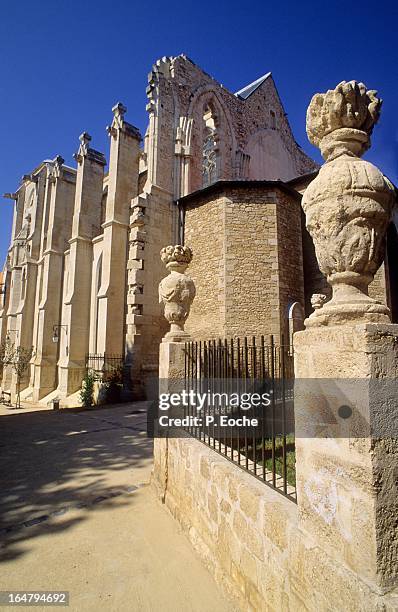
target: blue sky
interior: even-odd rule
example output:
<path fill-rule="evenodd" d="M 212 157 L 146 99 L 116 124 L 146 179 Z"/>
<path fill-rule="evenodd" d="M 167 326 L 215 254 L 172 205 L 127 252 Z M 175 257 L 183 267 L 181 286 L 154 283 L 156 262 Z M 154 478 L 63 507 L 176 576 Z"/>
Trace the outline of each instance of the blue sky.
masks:
<path fill-rule="evenodd" d="M 120 99 L 128 108 L 126 119 L 144 131 L 146 126 L 145 91 L 148 73 L 154 61 L 161 56 L 184 53 L 229 89 L 235 91 L 267 72 L 272 72 L 296 139 L 307 153 L 319 160 L 319 153 L 308 143 L 305 132 L 305 112 L 312 95 L 333 87 L 341 80 L 361 79 L 367 86 L 378 90 L 384 102 L 381 120 L 373 134 L 373 149 L 366 155 L 398 185 L 398 131 L 397 127 L 398 71 L 398 49 L 396 39 L 398 3 L 391 0 L 379 2 L 322 2 L 253 0 L 249 2 L 219 0 L 211 3 L 188 0 L 181 2 L 152 0 L 148 2 L 122 1 L 114 3 L 99 0 L 19 1 L 9 2 L 2 1 L 0 9 L 0 115 L 2 130 L 0 162 L 0 193 L 16 190 L 22 175 L 33 169 L 41 160 L 61 154 L 70 165 L 77 147 L 79 134 L 86 129 L 93 137 L 92 146 L 108 155 L 108 138 L 104 128 L 110 122 L 112 105 Z M 12 202 L 0 198 L 0 264 L 5 257 L 11 225 Z"/>

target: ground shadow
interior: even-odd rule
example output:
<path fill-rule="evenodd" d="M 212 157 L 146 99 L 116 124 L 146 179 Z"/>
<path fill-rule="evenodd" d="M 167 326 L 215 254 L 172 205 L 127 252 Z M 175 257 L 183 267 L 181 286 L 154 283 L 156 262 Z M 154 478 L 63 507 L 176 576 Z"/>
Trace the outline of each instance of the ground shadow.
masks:
<path fill-rule="evenodd" d="M 0 561 L 9 561 L 29 551 L 28 541 L 45 533 L 57 533 L 61 530 L 69 529 L 89 516 L 91 512 L 132 502 L 134 490 L 148 482 L 152 455 L 152 440 L 146 436 L 146 403 L 142 402 L 82 411 L 82 409 L 57 411 L 49 410 L 13 413 L 0 416 Z"/>

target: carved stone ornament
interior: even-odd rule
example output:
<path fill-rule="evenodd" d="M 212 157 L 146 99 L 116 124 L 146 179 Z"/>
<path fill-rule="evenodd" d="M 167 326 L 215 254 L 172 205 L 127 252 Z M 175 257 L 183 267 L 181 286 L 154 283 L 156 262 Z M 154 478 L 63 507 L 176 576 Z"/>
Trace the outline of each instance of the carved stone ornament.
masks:
<path fill-rule="evenodd" d="M 311 298 L 311 304 L 315 311 L 316 310 L 322 308 L 324 304 L 327 300 L 327 296 L 325 294 L 317 293 L 318 294 L 313 294 Z"/>
<path fill-rule="evenodd" d="M 163 341 L 170 342 L 176 342 L 189 340 L 190 336 L 184 329 L 185 322 L 189 314 L 191 305 L 196 293 L 195 286 L 191 278 L 184 273 L 192 259 L 192 252 L 189 247 L 178 245 L 164 247 L 160 253 L 161 259 L 170 273 L 159 283 L 159 302 L 164 304 L 164 315 L 166 319 L 170 324 L 170 330 L 165 336 Z"/>
<path fill-rule="evenodd" d="M 307 111 L 307 132 L 310 142 L 319 147 L 326 161 L 315 178 L 304 193 L 302 204 L 306 217 L 306 226 L 313 239 L 320 269 L 326 276 L 333 289 L 332 299 L 321 308 L 314 304 L 315 311 L 306 322 L 306 326 L 339 324 L 351 321 L 389 322 L 389 308 L 368 296 L 368 286 L 382 262 L 385 254 L 385 237 L 395 201 L 395 192 L 391 182 L 372 164 L 359 158 L 370 146 L 370 135 L 379 117 L 382 101 L 376 97 L 376 92 L 355 81 L 342 82 L 334 89 L 313 97 Z"/>

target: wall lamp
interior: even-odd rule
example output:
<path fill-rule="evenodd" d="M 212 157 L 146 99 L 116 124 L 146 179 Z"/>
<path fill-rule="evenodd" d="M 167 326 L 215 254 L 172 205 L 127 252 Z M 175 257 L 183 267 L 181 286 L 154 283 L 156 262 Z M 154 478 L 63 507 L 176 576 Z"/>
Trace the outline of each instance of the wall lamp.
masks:
<path fill-rule="evenodd" d="M 53 343 L 58 343 L 59 341 L 60 335 L 60 331 L 63 327 L 65 330 L 66 338 L 68 338 L 68 326 L 66 325 L 54 325 L 53 328 L 53 334 L 52 339 Z M 66 354 L 68 354 L 68 347 L 66 344 Z"/>

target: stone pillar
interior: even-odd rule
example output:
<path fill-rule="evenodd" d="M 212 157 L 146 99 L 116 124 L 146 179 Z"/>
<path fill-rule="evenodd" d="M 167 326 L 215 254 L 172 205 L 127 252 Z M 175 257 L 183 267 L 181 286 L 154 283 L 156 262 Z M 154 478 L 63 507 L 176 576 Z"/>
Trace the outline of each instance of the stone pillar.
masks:
<path fill-rule="evenodd" d="M 175 101 L 170 88 L 170 78 L 173 62 L 171 58 L 164 58 L 156 62 L 149 76 L 149 82 L 147 90 L 148 100 L 149 125 L 145 137 L 145 148 L 142 159 L 146 161 L 146 180 L 142 190 L 131 202 L 130 217 L 129 252 L 127 266 L 127 282 L 128 286 L 126 324 L 126 379 L 130 380 L 129 388 L 125 388 L 126 395 L 136 398 L 144 397 L 144 382 L 158 375 L 159 344 L 163 336 L 164 324 L 159 307 L 156 303 L 159 282 L 162 277 L 162 269 L 157 260 L 158 254 L 163 245 L 177 241 L 177 231 L 178 207 L 174 204 L 179 192 L 174 192 L 175 180 L 174 153 L 170 136 L 175 128 Z"/>
<path fill-rule="evenodd" d="M 37 290 L 38 265 L 40 253 L 40 240 L 42 227 L 46 178 L 46 166 L 42 164 L 32 173 L 23 177 L 24 192 L 23 213 L 20 228 L 13 241 L 13 265 L 12 282 L 13 288 L 11 297 L 13 316 L 9 318 L 9 329 L 14 329 L 16 346 L 25 351 L 30 351 L 34 346 L 34 313 Z M 30 367 L 27 367 L 21 376 L 19 386 L 21 391 L 27 390 L 21 397 L 29 397 L 30 393 L 29 385 L 30 375 Z M 17 391 L 17 376 L 14 369 L 11 384 L 11 393 L 14 398 Z M 33 364 L 33 357 L 29 363 Z"/>
<path fill-rule="evenodd" d="M 111 140 L 110 153 L 108 190 L 105 221 L 102 226 L 104 231 L 103 236 L 103 251 L 101 287 L 98 296 L 98 324 L 97 353 L 104 353 L 123 354 L 125 339 L 125 293 L 123 289 L 126 285 L 126 272 L 130 201 L 138 193 L 138 184 L 140 145 L 141 137 L 138 129 L 125 121 L 124 116 L 126 109 L 120 102 L 113 107 L 114 119 L 108 131 Z"/>
<path fill-rule="evenodd" d="M 190 248 L 178 245 L 165 247 L 161 252 L 161 258 L 170 273 L 159 285 L 159 297 L 164 306 L 164 315 L 171 328 L 166 334 L 160 345 L 159 358 L 159 394 L 182 390 L 185 376 L 185 343 L 191 339 L 188 333 L 184 331 L 184 325 L 189 313 L 191 305 L 196 293 L 193 281 L 185 272 L 192 259 L 192 252 Z M 154 438 L 154 462 L 153 481 L 160 497 L 164 500 L 167 487 L 168 458 L 168 438 Z"/>
<path fill-rule="evenodd" d="M 100 233 L 101 211 L 101 204 L 103 189 L 104 168 L 106 161 L 103 155 L 88 146 L 91 138 L 86 132 L 80 136 L 80 146 L 75 158 L 78 164 L 77 173 L 74 212 L 72 226 L 72 235 L 70 241 L 69 272 L 63 307 L 61 336 L 63 340 L 61 344 L 59 366 L 59 383 L 58 387 L 61 397 L 71 394 L 81 388 L 81 383 L 85 373 L 85 360 L 89 347 L 90 305 L 91 293 L 92 259 L 92 239 Z"/>
<path fill-rule="evenodd" d="M 73 171 L 63 167 L 64 160 L 59 155 L 51 162 L 47 162 L 47 182 L 45 222 L 42 233 L 42 246 L 37 285 L 42 289 L 37 292 L 34 321 L 35 327 L 35 350 L 33 372 L 31 384 L 33 388 L 33 401 L 39 401 L 54 390 L 57 385 L 57 366 L 59 345 L 53 342 L 54 326 L 59 325 L 62 297 L 62 283 L 64 254 L 71 232 L 75 186 L 75 175 Z"/>
<path fill-rule="evenodd" d="M 296 457 L 298 506 L 301 527 L 316 543 L 322 554 L 332 560 L 336 566 L 352 573 L 358 586 L 368 584 L 376 592 L 398 586 L 398 530 L 396 520 L 398 512 L 398 500 L 396 478 L 398 467 L 398 434 L 397 385 L 395 381 L 398 374 L 398 325 L 364 323 L 355 325 L 316 327 L 295 334 L 295 373 Z"/>
<path fill-rule="evenodd" d="M 163 393 L 170 393 L 181 390 L 185 375 L 185 342 L 181 341 L 173 341 L 164 339 L 160 345 L 159 352 L 159 395 Z M 167 488 L 168 470 L 168 437 L 156 437 L 156 432 L 155 430 L 154 447 L 153 474 L 152 481 L 154 485 L 158 496 L 164 503 Z"/>
<path fill-rule="evenodd" d="M 343 82 L 332 91 L 314 96 L 307 112 L 307 132 L 311 141 L 319 146 L 327 162 L 304 194 L 303 202 L 308 230 L 313 238 L 320 267 L 333 288 L 333 298 L 325 304 L 325 297 L 314 296 L 315 311 L 306 322 L 307 329 L 294 335 L 297 493 L 300 529 L 304 532 L 309 546 L 318 548 L 319 571 L 328 571 L 329 592 L 323 594 L 328 609 L 337 609 L 343 574 L 345 584 L 349 584 L 353 609 L 362 609 L 365 594 L 371 592 L 381 609 L 394 609 L 392 590 L 398 586 L 398 502 L 396 476 L 398 472 L 397 391 L 395 382 L 398 372 L 398 326 L 389 324 L 388 308 L 367 296 L 367 288 L 383 259 L 385 234 L 394 202 L 393 187 L 380 171 L 368 162 L 360 160 L 360 156 L 370 145 L 370 134 L 379 114 L 381 101 L 361 83 Z"/>
<path fill-rule="evenodd" d="M 126 395 L 138 399 L 145 396 L 139 381 L 142 377 L 141 367 L 144 347 L 142 329 L 145 318 L 143 313 L 144 301 L 144 281 L 145 277 L 144 266 L 145 246 L 147 241 L 146 218 L 147 194 L 134 197 L 131 204 L 128 259 L 127 266 L 127 299 L 125 352 L 126 362 L 125 389 Z"/>

